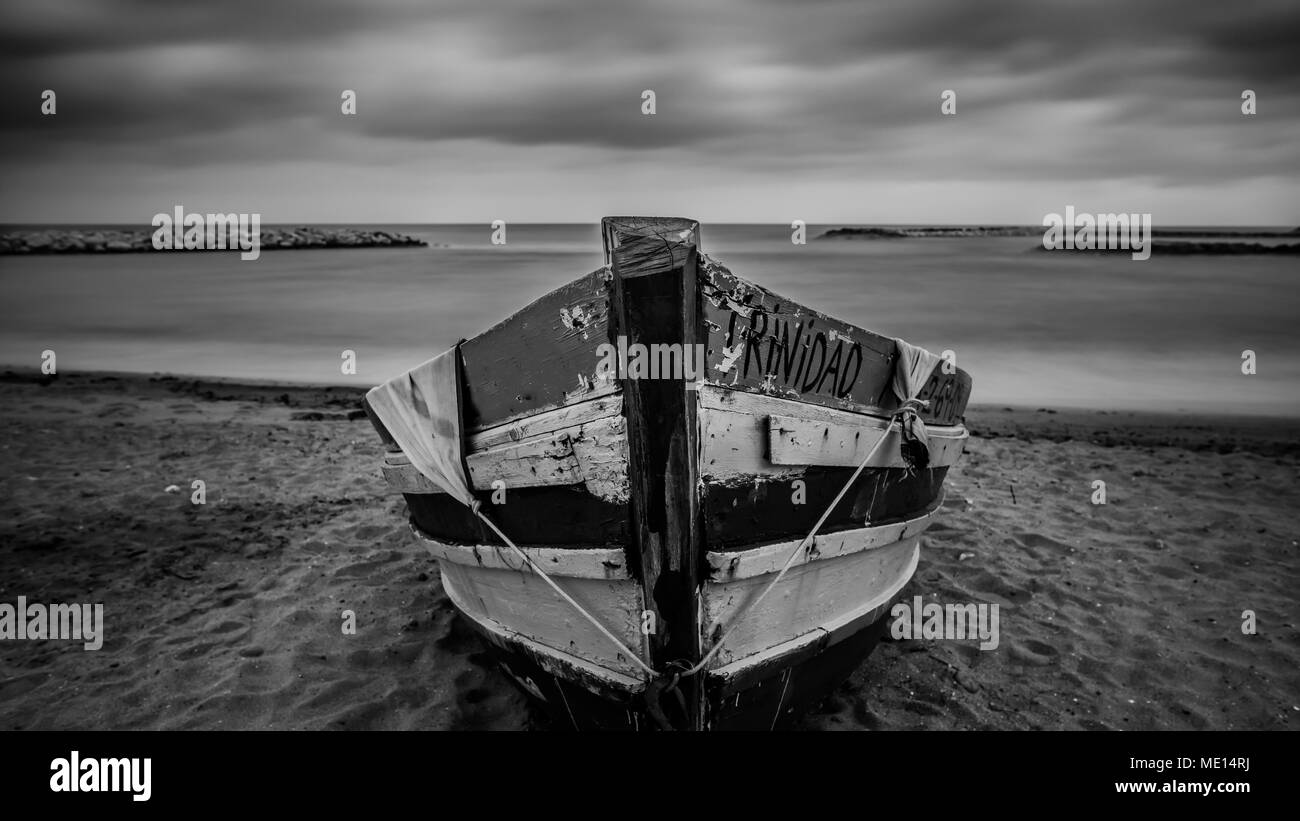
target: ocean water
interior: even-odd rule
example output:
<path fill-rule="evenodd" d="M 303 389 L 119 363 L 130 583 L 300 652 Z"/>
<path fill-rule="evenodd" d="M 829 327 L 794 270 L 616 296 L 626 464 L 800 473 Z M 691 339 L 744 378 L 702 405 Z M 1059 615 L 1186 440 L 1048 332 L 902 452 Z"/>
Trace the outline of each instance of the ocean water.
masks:
<path fill-rule="evenodd" d="M 1166 256 L 1136 262 L 1125 256 L 1035 252 L 1036 237 L 813 240 L 826 226 L 809 226 L 807 245 L 792 245 L 788 226 L 704 225 L 702 248 L 732 270 L 786 296 L 852 323 L 940 351 L 950 348 L 974 379 L 973 403 L 1063 407 L 1295 415 L 1300 402 L 1300 293 L 1294 256 Z M 37 367 L 44 349 L 56 351 L 59 371 L 114 370 L 365 385 L 381 382 L 503 319 L 543 294 L 601 265 L 600 230 L 594 225 L 510 225 L 506 246 L 492 246 L 489 226 L 383 226 L 421 237 L 436 248 L 267 251 L 255 262 L 241 262 L 237 253 L 178 253 L 0 258 L 0 365 Z M 358 374 L 341 374 L 341 351 L 356 351 Z M 1256 351 L 1257 374 L 1241 374 L 1242 352 Z"/>

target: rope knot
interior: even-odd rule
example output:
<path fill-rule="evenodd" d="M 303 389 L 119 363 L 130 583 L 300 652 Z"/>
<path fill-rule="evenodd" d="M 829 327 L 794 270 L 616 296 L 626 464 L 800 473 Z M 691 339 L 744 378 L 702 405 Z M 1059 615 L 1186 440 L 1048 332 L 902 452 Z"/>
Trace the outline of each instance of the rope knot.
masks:
<path fill-rule="evenodd" d="M 930 401 L 912 397 L 903 401 L 897 410 L 892 414 L 892 418 L 899 421 L 903 439 L 900 445 L 900 453 L 905 464 L 908 475 L 912 475 L 928 466 L 929 456 L 928 440 L 924 424 L 920 418 L 920 412 L 930 406 Z"/>
<path fill-rule="evenodd" d="M 901 403 L 899 408 L 893 413 L 893 417 L 906 421 L 908 419 L 917 417 L 921 410 L 928 409 L 930 405 L 930 401 L 913 397 L 905 400 Z"/>

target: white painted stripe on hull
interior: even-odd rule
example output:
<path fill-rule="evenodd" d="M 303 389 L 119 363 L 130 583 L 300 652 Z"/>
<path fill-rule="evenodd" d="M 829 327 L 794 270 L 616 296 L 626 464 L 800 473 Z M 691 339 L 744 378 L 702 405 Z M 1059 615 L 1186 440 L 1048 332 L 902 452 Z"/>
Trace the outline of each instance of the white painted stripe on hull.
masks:
<path fill-rule="evenodd" d="M 775 415 L 768 416 L 768 461 L 775 465 L 857 467 L 868 454 L 873 454 L 866 466 L 881 468 L 902 468 L 908 466 L 901 456 L 902 433 L 896 428 L 889 430 L 887 439 L 879 449 L 872 453 L 886 433 L 888 426 L 877 426 L 874 419 L 871 423 L 840 424 Z M 956 462 L 968 437 L 965 428 L 931 428 L 927 425 L 929 464 L 935 467 L 946 467 Z"/>
<path fill-rule="evenodd" d="M 792 562 L 792 567 L 815 561 L 846 556 L 860 551 L 878 549 L 922 533 L 931 523 L 942 502 L 942 498 L 922 515 L 904 521 L 817 535 L 810 546 Z M 718 582 L 731 581 L 778 572 L 795 549 L 804 541 L 801 539 L 782 541 L 740 551 L 711 551 L 706 554 L 711 580 Z"/>
<path fill-rule="evenodd" d="M 882 429 L 890 422 L 888 417 L 837 409 L 776 396 L 737 390 L 707 383 L 699 386 L 697 392 L 701 410 L 743 411 L 762 418 L 773 415 L 784 416 L 811 421 L 861 426 L 865 424 L 873 424 Z M 927 424 L 927 430 L 938 431 L 962 429 L 961 425 L 944 426 Z"/>
<path fill-rule="evenodd" d="M 747 673 L 764 666 L 781 667 L 783 657 L 792 656 L 821 642 L 823 650 L 851 637 L 885 615 L 884 610 L 903 589 L 913 576 L 919 561 L 920 550 L 918 538 L 902 543 L 912 545 L 906 564 L 893 582 L 856 608 L 811 630 L 757 652 L 709 669 L 706 674 L 725 683 L 723 693 L 730 692 L 726 684 L 741 679 Z"/>
<path fill-rule="evenodd" d="M 625 658 L 609 639 L 544 582 L 533 574 L 510 570 L 472 566 L 445 560 L 440 566 L 444 588 L 460 611 L 481 623 L 487 620 L 536 643 L 627 677 L 638 678 L 640 672 L 632 660 Z M 626 646 L 645 654 L 645 638 L 639 629 L 643 598 L 640 583 L 630 579 L 598 579 L 557 576 L 551 577 L 559 586 Z"/>
<path fill-rule="evenodd" d="M 620 548 L 520 547 L 527 555 L 552 577 L 623 580 L 631 578 L 626 566 L 626 553 Z M 473 567 L 515 571 L 531 575 L 533 571 L 506 547 L 493 545 L 452 545 L 432 538 L 412 524 L 411 529 L 416 538 L 440 560 Z"/>
<path fill-rule="evenodd" d="M 598 693 L 604 690 L 612 690 L 619 693 L 634 693 L 644 689 L 644 680 L 593 664 L 589 660 L 577 657 L 535 641 L 492 620 L 467 613 L 457 604 L 458 609 L 489 635 L 490 640 L 508 649 L 523 649 L 548 672 L 558 678 L 578 684 Z M 536 692 L 536 683 L 520 680 L 523 684 Z M 511 675 L 519 677 L 512 669 Z"/>
<path fill-rule="evenodd" d="M 623 405 L 621 393 L 572 404 L 483 430 L 467 437 L 467 450 L 471 453 L 533 437 L 557 432 L 608 417 L 621 417 Z"/>
<path fill-rule="evenodd" d="M 785 658 L 819 645 L 822 650 L 850 637 L 883 615 L 881 611 L 903 588 L 914 574 L 919 558 L 920 530 L 930 519 L 928 514 L 908 521 L 854 531 L 812 557 L 800 560 L 757 610 L 748 612 L 707 673 L 729 686 L 745 687 L 745 676 L 769 665 L 779 670 Z M 513 557 L 493 547 L 444 545 L 413 530 L 440 559 L 444 587 L 455 606 L 489 633 L 524 646 L 530 654 L 552 659 L 558 673 L 592 690 L 638 691 L 642 684 L 637 668 L 621 657 L 601 635 L 528 570 L 509 563 Z M 551 577 L 630 647 L 647 652 L 639 623 L 644 601 L 640 586 L 621 568 L 623 553 L 616 549 L 527 548 L 529 555 L 545 567 Z M 705 624 L 722 624 L 724 629 L 750 598 L 761 591 L 784 562 L 783 544 L 792 550 L 798 542 L 786 542 L 728 554 L 709 553 L 711 567 L 721 557 L 739 560 L 747 576 L 706 582 L 700 594 Z M 604 562 L 617 557 L 620 569 L 606 568 Z M 892 533 L 908 534 L 886 544 L 883 540 Z"/>
<path fill-rule="evenodd" d="M 831 632 L 835 626 L 850 623 L 857 615 L 866 612 L 901 588 L 914 572 L 919 556 L 919 534 L 878 548 L 810 562 L 792 568 L 773 591 L 756 608 L 746 611 L 717 657 L 716 667 L 723 668 L 797 639 L 817 641 L 821 636 L 809 634 Z M 758 596 L 771 580 L 768 573 L 730 581 L 706 582 L 702 589 L 703 623 L 709 626 L 710 639 L 719 625 L 728 630 L 751 598 Z"/>

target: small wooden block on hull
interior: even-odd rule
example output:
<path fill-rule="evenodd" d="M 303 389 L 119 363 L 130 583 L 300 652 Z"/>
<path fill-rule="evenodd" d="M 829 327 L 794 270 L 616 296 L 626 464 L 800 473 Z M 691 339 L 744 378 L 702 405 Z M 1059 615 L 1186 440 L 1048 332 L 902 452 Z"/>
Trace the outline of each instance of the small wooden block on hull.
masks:
<path fill-rule="evenodd" d="M 542 414 L 548 419 L 529 418 L 473 437 L 471 444 L 480 448 L 465 457 L 470 481 L 474 490 L 489 491 L 496 489 L 495 482 L 502 481 L 506 489 L 584 484 L 591 494 L 605 501 L 626 502 L 628 493 L 626 420 L 619 414 L 622 402 L 605 399 Z M 381 470 L 389 485 L 399 492 L 421 494 L 443 492 L 417 471 L 406 457 L 399 453 L 387 453 Z"/>
<path fill-rule="evenodd" d="M 807 467 L 856 467 L 875 445 L 890 423 L 887 419 L 808 404 L 787 399 L 737 391 L 706 385 L 699 389 L 704 475 L 710 481 L 728 485 L 800 476 Z M 931 467 L 947 467 L 956 462 L 969 435 L 964 426 L 927 426 Z M 868 468 L 902 468 L 907 466 L 900 453 L 901 435 L 896 429 L 882 448 L 873 457 Z"/>
<path fill-rule="evenodd" d="M 857 467 L 885 435 L 887 422 L 877 425 L 872 423 L 838 424 L 776 415 L 768 416 L 769 435 L 768 439 L 769 461 L 776 465 Z M 929 440 L 929 464 L 944 468 L 954 463 L 968 436 L 962 428 L 931 429 Z M 902 468 L 907 466 L 901 455 L 902 434 L 896 427 L 889 431 L 887 440 L 872 457 L 866 466 Z"/>

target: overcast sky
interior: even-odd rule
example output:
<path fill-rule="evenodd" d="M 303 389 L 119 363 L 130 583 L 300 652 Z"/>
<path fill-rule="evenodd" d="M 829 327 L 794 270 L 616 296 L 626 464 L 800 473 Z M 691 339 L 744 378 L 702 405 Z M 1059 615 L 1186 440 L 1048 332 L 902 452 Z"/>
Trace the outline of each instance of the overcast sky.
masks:
<path fill-rule="evenodd" d="M 1300 3 L 1001 0 L 802 1 L 674 0 L 629 4 L 600 0 L 166 0 L 4 0 L 0 12 L 0 222 L 140 222 L 179 203 L 189 210 L 260 212 L 265 221 L 461 222 L 594 220 L 607 213 L 678 214 L 715 222 L 1036 223 L 1071 204 L 1081 211 L 1150 211 L 1158 224 L 1300 224 Z M 1258 93 L 1258 115 L 1241 115 L 1242 89 Z M 340 113 L 342 90 L 357 91 L 357 116 Z M 57 92 L 57 115 L 40 115 L 42 90 Z M 957 115 L 940 115 L 943 90 L 957 92 Z M 658 95 L 654 116 L 640 113 L 645 88 Z"/>

